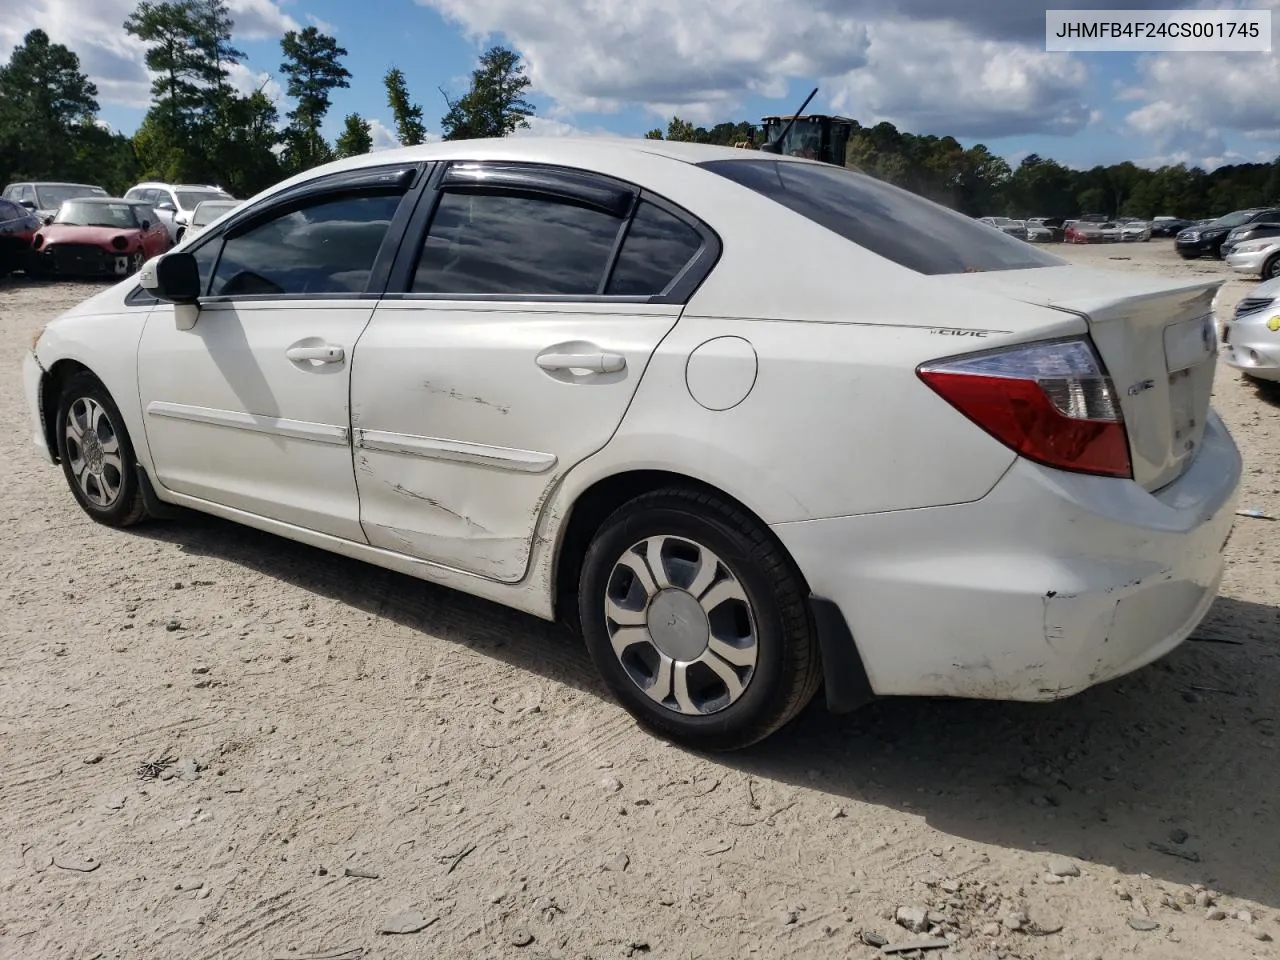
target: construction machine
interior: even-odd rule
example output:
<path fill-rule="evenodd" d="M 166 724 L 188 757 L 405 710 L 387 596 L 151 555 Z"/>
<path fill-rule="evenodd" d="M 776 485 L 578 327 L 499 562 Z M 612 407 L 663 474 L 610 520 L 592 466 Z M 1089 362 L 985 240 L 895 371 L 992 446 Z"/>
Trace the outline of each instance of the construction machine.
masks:
<path fill-rule="evenodd" d="M 773 153 L 807 158 L 844 167 L 847 144 L 857 122 L 849 118 L 826 115 L 804 115 L 803 111 L 819 90 L 814 88 L 795 115 L 786 116 L 770 116 L 762 118 L 762 130 L 765 142 L 758 149 Z M 735 146 L 757 149 L 752 145 L 738 142 Z"/>

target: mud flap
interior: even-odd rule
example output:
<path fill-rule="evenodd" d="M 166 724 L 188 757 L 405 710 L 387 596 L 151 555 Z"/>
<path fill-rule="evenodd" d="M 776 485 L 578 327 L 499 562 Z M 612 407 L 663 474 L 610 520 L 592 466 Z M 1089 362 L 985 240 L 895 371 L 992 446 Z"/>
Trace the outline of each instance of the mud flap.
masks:
<path fill-rule="evenodd" d="M 153 519 L 173 519 L 182 515 L 182 509 L 176 506 L 160 500 L 155 492 L 153 485 L 144 467 L 140 463 L 136 467 L 140 489 L 147 513 Z"/>
<path fill-rule="evenodd" d="M 837 714 L 849 713 L 876 699 L 852 634 L 840 609 L 833 601 L 810 595 L 810 603 L 822 658 L 824 677 L 824 695 L 828 711 Z"/>

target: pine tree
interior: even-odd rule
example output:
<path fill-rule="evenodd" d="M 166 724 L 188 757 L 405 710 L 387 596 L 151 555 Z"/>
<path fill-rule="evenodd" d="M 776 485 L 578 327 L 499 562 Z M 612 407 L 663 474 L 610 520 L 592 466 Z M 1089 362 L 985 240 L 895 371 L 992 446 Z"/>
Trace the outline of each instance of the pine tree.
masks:
<path fill-rule="evenodd" d="M 314 26 L 300 31 L 288 31 L 280 41 L 284 59 L 279 68 L 287 79 L 287 94 L 298 102 L 295 109 L 287 114 L 291 122 L 285 134 L 286 150 L 290 167 L 295 170 L 303 170 L 329 159 L 332 152 L 319 131 L 330 106 L 330 94 L 334 89 L 349 87 L 350 74 L 340 61 L 348 53 L 334 38 L 322 33 Z"/>
<path fill-rule="evenodd" d="M 346 117 L 343 131 L 336 140 L 336 156 L 341 157 L 350 157 L 369 153 L 372 148 L 371 123 L 355 112 Z"/>
<path fill-rule="evenodd" d="M 493 46 L 481 56 L 478 67 L 473 71 L 470 90 L 455 102 L 444 95 L 450 109 L 442 120 L 444 139 L 451 140 L 505 136 L 517 129 L 528 127 L 527 118 L 535 112 L 534 106 L 524 99 L 524 93 L 532 81 L 525 75 L 519 54 L 502 46 Z"/>
<path fill-rule="evenodd" d="M 398 68 L 392 67 L 383 78 L 387 93 L 387 101 L 393 115 L 398 141 L 405 146 L 421 144 L 425 139 L 426 131 L 422 120 L 423 112 L 421 106 L 410 100 L 404 75 Z"/>

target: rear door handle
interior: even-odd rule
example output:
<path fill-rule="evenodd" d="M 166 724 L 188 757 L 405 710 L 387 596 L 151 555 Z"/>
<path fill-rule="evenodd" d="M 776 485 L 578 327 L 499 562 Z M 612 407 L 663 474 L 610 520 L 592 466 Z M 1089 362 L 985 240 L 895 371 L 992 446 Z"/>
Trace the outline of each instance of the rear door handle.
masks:
<path fill-rule="evenodd" d="M 312 361 L 324 363 L 333 363 L 343 361 L 345 354 L 343 347 L 335 345 L 325 345 L 316 346 L 297 346 L 287 349 L 286 355 L 289 360 L 296 362 L 303 362 Z"/>
<path fill-rule="evenodd" d="M 594 352 L 590 353 L 550 353 L 539 355 L 535 361 L 542 370 L 553 371 L 576 369 L 583 369 L 596 373 L 607 373 L 618 372 L 626 368 L 626 358 L 620 354 L 605 352 Z"/>

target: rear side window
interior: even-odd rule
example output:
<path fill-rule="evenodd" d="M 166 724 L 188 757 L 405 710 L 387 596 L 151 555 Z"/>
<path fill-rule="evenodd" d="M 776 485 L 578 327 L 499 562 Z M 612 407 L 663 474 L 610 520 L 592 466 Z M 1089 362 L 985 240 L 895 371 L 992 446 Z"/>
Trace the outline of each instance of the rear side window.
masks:
<path fill-rule="evenodd" d="M 8 221 L 22 218 L 27 215 L 27 211 L 4 199 L 0 199 L 0 222 Z"/>
<path fill-rule="evenodd" d="M 447 295 L 525 296 L 532 295 L 582 296 L 596 294 L 602 284 L 622 220 L 604 211 L 555 198 L 496 193 L 446 192 L 441 196 L 422 249 L 413 280 L 412 292 Z"/>
<path fill-rule="evenodd" d="M 360 293 L 365 289 L 377 255 L 401 200 L 400 193 L 363 193 L 319 199 L 305 206 L 294 207 L 225 240 L 209 289 L 209 296 Z"/>
<path fill-rule="evenodd" d="M 698 231 L 674 215 L 649 202 L 642 202 L 629 228 L 606 291 L 607 295 L 626 296 L 652 296 L 662 294 L 702 248 L 703 240 Z"/>
<path fill-rule="evenodd" d="M 862 173 L 830 165 L 759 159 L 708 161 L 698 165 L 765 196 L 875 254 L 921 274 L 930 275 L 1011 270 L 1064 265 L 1065 261 L 950 209 Z"/>

